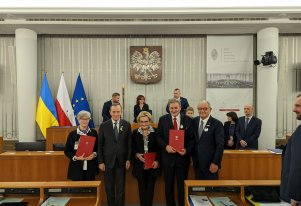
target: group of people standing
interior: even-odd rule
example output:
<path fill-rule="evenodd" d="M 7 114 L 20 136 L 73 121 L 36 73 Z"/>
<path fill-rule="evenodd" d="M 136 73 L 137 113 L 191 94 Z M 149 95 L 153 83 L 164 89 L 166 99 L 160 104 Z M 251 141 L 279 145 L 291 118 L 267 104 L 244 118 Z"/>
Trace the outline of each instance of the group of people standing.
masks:
<path fill-rule="evenodd" d="M 175 88 L 174 98 L 169 100 L 167 107 L 168 113 L 160 117 L 157 128 L 151 127 L 152 117 L 143 95 L 137 97 L 137 104 L 134 109 L 137 115 L 135 119 L 139 125 L 138 129 L 131 131 L 131 125 L 128 121 L 121 119 L 122 107 L 119 103 L 120 94 L 116 93 L 112 94 L 112 101 L 104 103 L 104 108 L 109 108 L 109 113 L 103 111 L 104 122 L 100 125 L 98 135 L 94 129 L 87 127 L 92 114 L 86 111 L 81 111 L 77 116 L 79 124 L 78 128 L 70 133 L 66 141 L 65 154 L 70 160 L 68 172 L 68 178 L 72 180 L 94 180 L 99 168 L 104 174 L 104 182 L 109 206 L 119 206 L 124 205 L 125 193 L 125 181 L 126 171 L 133 165 L 132 175 L 137 179 L 141 206 L 152 206 L 156 178 L 163 172 L 165 187 L 166 205 L 171 206 L 176 205 L 174 194 L 175 179 L 177 183 L 178 199 L 178 206 L 184 206 L 184 180 L 188 178 L 188 172 L 192 159 L 196 179 L 218 179 L 218 171 L 221 167 L 224 146 L 231 148 L 235 144 L 244 149 L 257 149 L 258 145 L 257 140 L 260 133 L 261 121 L 252 115 L 252 105 L 246 105 L 244 109 L 246 116 L 238 119 L 229 112 L 229 121 L 224 128 L 222 123 L 210 115 L 212 109 L 210 103 L 204 99 L 197 104 L 198 117 L 193 117 L 193 108 L 190 108 L 187 99 L 180 97 L 180 91 Z M 94 136 L 96 140 L 93 153 L 88 157 L 81 156 L 77 157 L 76 152 L 81 135 Z M 169 130 L 184 130 L 184 148 L 179 152 L 169 144 Z M 151 169 L 145 169 L 144 164 L 144 153 L 154 152 L 157 154 Z M 254 128 L 260 131 L 253 137 L 247 136 Z M 229 139 L 225 140 L 225 134 L 229 135 Z M 249 118 L 247 126 L 244 120 Z M 187 108 L 182 110 L 182 104 Z"/>

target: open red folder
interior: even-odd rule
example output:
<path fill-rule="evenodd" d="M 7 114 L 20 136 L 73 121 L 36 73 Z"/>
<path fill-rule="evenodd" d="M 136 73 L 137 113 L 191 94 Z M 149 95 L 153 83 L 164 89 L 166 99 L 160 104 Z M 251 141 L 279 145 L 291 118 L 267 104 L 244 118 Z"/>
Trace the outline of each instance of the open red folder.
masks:
<path fill-rule="evenodd" d="M 156 154 L 155 152 L 151 152 L 149 153 L 145 153 L 143 154 L 144 156 L 145 161 L 144 166 L 144 168 L 149 169 L 149 168 L 153 168 L 152 163 L 153 165 L 153 163 L 156 159 Z"/>
<path fill-rule="evenodd" d="M 169 132 L 169 145 L 173 147 L 175 150 L 180 151 L 183 149 L 184 149 L 184 130 L 177 130 L 171 129 Z"/>
<path fill-rule="evenodd" d="M 76 156 L 82 156 L 84 153 L 84 157 L 87 157 L 93 153 L 93 150 L 96 139 L 96 137 L 91 136 L 87 136 L 83 135 L 81 136 L 80 136 L 78 148 L 76 154 Z"/>

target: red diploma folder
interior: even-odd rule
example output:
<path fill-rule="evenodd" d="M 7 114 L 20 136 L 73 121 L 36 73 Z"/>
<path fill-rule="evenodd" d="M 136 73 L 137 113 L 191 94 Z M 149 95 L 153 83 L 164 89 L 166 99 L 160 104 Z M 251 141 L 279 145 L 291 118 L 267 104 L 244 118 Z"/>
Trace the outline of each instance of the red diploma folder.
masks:
<path fill-rule="evenodd" d="M 171 129 L 169 132 L 169 145 L 171 146 L 178 151 L 182 151 L 180 150 L 184 149 L 184 130 L 177 130 Z"/>
<path fill-rule="evenodd" d="M 149 153 L 145 153 L 144 156 L 145 161 L 144 166 L 144 168 L 149 169 L 149 168 L 153 168 L 152 163 L 153 165 L 153 163 L 156 159 L 156 154 L 155 152 L 151 152 Z"/>
<path fill-rule="evenodd" d="M 87 136 L 83 135 L 81 136 L 80 136 L 78 148 L 76 154 L 76 156 L 82 156 L 84 153 L 84 157 L 87 157 L 93 153 L 94 144 L 95 144 L 96 137 L 91 136 Z"/>

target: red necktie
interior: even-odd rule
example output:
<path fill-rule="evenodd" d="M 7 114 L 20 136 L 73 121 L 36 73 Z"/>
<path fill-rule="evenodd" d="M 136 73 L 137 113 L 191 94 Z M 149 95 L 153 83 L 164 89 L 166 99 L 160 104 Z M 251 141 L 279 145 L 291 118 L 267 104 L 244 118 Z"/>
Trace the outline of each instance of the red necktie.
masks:
<path fill-rule="evenodd" d="M 177 130 L 178 130 L 177 122 L 177 118 L 174 117 L 173 119 L 174 129 Z"/>

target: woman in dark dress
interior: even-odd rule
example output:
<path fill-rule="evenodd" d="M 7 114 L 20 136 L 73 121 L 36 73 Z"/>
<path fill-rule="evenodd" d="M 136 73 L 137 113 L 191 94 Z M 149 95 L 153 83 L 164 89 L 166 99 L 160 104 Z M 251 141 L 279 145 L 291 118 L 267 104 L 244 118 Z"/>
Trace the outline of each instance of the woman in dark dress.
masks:
<path fill-rule="evenodd" d="M 142 206 L 151 206 L 153 202 L 153 197 L 156 178 L 161 174 L 159 167 L 160 151 L 158 145 L 156 141 L 156 134 L 155 129 L 151 127 L 150 123 L 152 118 L 150 112 L 143 111 L 138 115 L 137 119 L 140 126 L 139 128 L 133 131 L 132 138 L 132 144 L 133 166 L 133 176 L 137 179 L 139 192 L 140 204 Z M 144 163 L 145 162 L 144 155 L 145 153 L 149 153 L 154 151 L 156 154 L 156 159 L 152 164 L 152 168 L 146 170 Z"/>
<path fill-rule="evenodd" d="M 83 110 L 78 113 L 77 117 L 79 124 L 78 128 L 75 130 L 70 132 L 67 139 L 64 152 L 69 159 L 69 163 L 68 172 L 67 178 L 76 181 L 91 180 L 95 180 L 95 177 L 98 172 L 97 152 L 97 138 L 98 136 L 96 130 L 92 129 L 88 127 L 91 116 L 89 112 Z M 84 157 L 84 153 L 82 156 L 76 156 L 77 148 L 78 148 L 79 140 L 81 135 L 91 136 L 96 138 L 93 150 L 94 152 L 90 155 L 88 157 Z"/>
<path fill-rule="evenodd" d="M 148 104 L 145 103 L 145 97 L 142 95 L 138 95 L 136 99 L 136 105 L 134 107 L 134 122 L 138 123 L 137 122 L 137 117 L 141 111 L 149 111 L 149 107 Z"/>
<path fill-rule="evenodd" d="M 236 113 L 234 112 L 229 112 L 225 115 L 227 115 L 228 121 L 224 123 L 224 143 L 224 148 L 227 149 L 235 149 L 237 138 L 235 132 L 236 127 L 238 119 L 238 117 Z"/>

